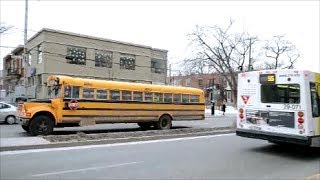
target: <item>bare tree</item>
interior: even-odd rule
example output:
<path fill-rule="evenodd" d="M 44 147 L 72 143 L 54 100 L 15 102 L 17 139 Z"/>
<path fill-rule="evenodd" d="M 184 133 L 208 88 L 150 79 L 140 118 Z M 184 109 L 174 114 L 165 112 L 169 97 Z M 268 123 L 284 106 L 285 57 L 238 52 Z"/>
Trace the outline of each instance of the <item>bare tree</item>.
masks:
<path fill-rule="evenodd" d="M 0 22 L 0 34 L 2 34 L 7 31 L 9 30 L 14 26 L 9 25 L 5 25 L 5 23 Z"/>
<path fill-rule="evenodd" d="M 209 69 L 209 65 L 207 61 L 201 58 L 194 57 L 196 58 L 185 59 L 181 64 L 182 70 L 183 68 L 183 74 L 187 75 L 194 74 L 205 74 L 210 73 Z"/>
<path fill-rule="evenodd" d="M 226 28 L 222 28 L 218 26 L 208 27 L 207 26 L 203 27 L 197 26 L 195 31 L 189 35 L 193 48 L 194 54 L 194 58 L 188 60 L 189 63 L 194 62 L 192 63 L 197 64 L 200 59 L 203 64 L 207 65 L 213 70 L 218 73 L 222 75 L 229 85 L 231 89 L 236 103 L 237 93 L 237 76 L 238 72 L 245 69 L 244 65 L 248 55 L 250 46 L 251 46 L 256 42 L 257 38 L 250 37 L 248 33 L 230 33 L 233 22 L 231 19 L 229 24 Z"/>
<path fill-rule="evenodd" d="M 265 56 L 271 59 L 270 61 L 266 61 L 265 64 L 265 69 L 276 69 L 280 68 L 285 69 L 290 69 L 294 68 L 294 65 L 300 56 L 299 52 L 296 48 L 290 41 L 286 40 L 284 35 L 277 35 L 279 36 L 274 36 L 272 39 L 267 41 L 264 47 L 265 51 Z"/>

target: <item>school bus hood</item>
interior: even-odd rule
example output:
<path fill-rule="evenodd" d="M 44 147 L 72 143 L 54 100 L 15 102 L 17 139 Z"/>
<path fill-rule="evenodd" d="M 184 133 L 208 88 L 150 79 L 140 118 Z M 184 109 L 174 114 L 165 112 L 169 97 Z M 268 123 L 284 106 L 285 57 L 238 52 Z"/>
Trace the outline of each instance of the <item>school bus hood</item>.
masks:
<path fill-rule="evenodd" d="M 39 100 L 34 100 L 32 101 L 24 102 L 23 105 L 18 107 L 19 115 L 20 116 L 25 116 L 32 117 L 35 113 L 43 110 L 46 111 L 52 111 L 51 100 L 47 100 L 43 101 Z"/>

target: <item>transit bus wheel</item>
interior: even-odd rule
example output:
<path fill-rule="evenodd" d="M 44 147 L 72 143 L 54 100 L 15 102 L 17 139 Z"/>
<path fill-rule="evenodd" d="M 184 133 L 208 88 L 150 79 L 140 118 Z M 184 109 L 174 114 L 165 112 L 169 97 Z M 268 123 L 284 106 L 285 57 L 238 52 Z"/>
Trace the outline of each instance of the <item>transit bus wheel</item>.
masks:
<path fill-rule="evenodd" d="M 52 133 L 53 131 L 54 125 L 54 121 L 50 118 L 46 116 L 42 115 L 40 115 L 33 118 L 33 119 L 30 123 L 30 134 L 34 136 L 41 135 L 48 135 Z"/>
<path fill-rule="evenodd" d="M 164 115 L 160 117 L 158 122 L 155 123 L 155 127 L 160 130 L 164 130 L 169 129 L 172 127 L 172 120 L 170 116 L 168 115 Z"/>
<path fill-rule="evenodd" d="M 30 132 L 30 130 L 29 126 L 21 125 L 22 129 L 26 131 L 26 132 Z"/>

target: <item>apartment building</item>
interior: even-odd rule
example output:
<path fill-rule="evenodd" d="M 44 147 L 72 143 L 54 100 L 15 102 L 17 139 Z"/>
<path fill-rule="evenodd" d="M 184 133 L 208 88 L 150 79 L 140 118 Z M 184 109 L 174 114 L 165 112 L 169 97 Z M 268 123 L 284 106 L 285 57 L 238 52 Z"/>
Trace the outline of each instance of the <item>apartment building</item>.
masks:
<path fill-rule="evenodd" d="M 124 42 L 101 38 L 45 28 L 40 31 L 30 38 L 27 43 L 28 55 L 28 60 L 26 68 L 23 67 L 19 58 L 15 56 L 18 53 L 12 53 L 4 58 L 4 70 L 7 71 L 14 69 L 18 69 L 16 78 L 13 84 L 13 76 L 10 81 L 5 80 L 6 88 L 12 90 L 12 85 L 15 84 L 17 90 L 23 85 L 23 73 L 25 68 L 27 80 L 27 90 L 26 95 L 30 98 L 45 98 L 47 95 L 46 80 L 49 75 L 55 74 L 64 75 L 87 78 L 99 79 L 156 84 L 165 84 L 167 73 L 167 55 L 168 51 L 147 46 Z M 22 47 L 18 47 L 15 51 L 21 52 Z M 15 95 L 18 96 L 23 95 L 22 91 Z M 9 74 L 4 75 L 9 77 Z"/>
<path fill-rule="evenodd" d="M 24 49 L 22 45 L 18 45 L 14 50 L 12 50 L 10 54 L 6 55 L 3 59 L 3 65 L 2 76 L 0 79 L 1 82 L 2 80 L 2 100 L 10 102 L 14 102 L 17 96 L 18 97 L 25 96 L 24 83 L 24 77 L 23 79 L 24 70 L 22 58 L 23 50 Z"/>

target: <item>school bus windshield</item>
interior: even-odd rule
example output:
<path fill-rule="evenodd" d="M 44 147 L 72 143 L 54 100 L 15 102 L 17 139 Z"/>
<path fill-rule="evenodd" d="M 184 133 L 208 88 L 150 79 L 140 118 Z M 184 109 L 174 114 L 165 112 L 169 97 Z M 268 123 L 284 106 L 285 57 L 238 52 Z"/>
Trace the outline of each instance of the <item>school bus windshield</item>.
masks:
<path fill-rule="evenodd" d="M 60 97 L 61 93 L 61 87 L 59 86 L 49 86 L 48 89 L 48 98 L 56 98 Z"/>

